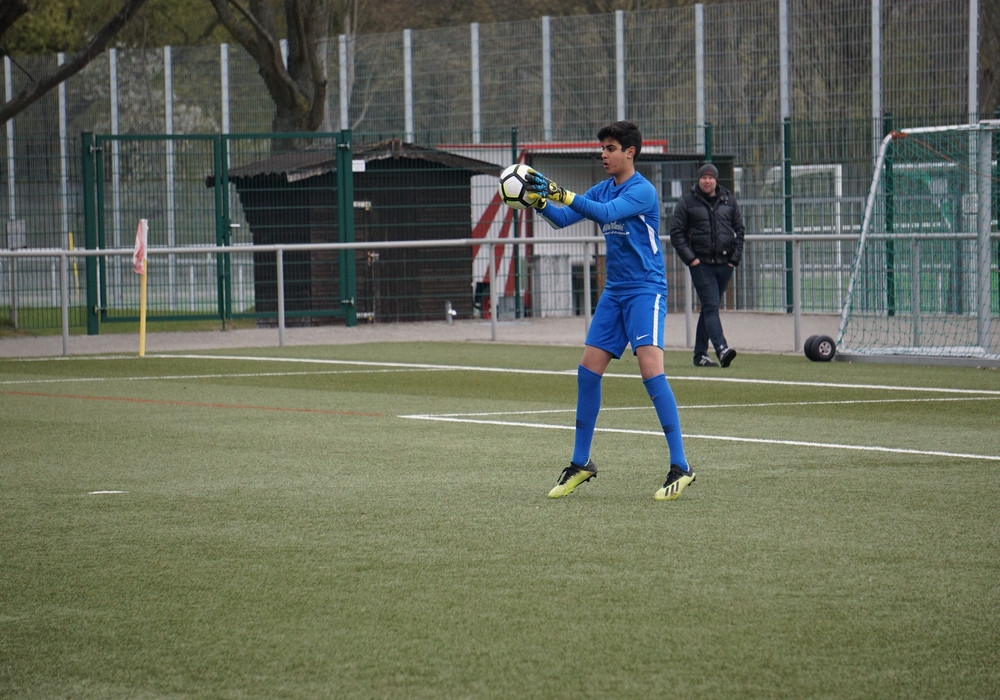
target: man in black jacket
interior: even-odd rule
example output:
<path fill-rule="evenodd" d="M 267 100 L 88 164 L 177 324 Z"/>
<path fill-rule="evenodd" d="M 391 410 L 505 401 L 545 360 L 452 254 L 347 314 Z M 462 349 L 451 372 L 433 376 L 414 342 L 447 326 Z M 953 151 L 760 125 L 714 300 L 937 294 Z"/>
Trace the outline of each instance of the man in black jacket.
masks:
<path fill-rule="evenodd" d="M 688 266 L 694 287 L 698 295 L 701 309 L 697 325 L 694 353 L 694 365 L 701 367 L 729 366 L 738 353 L 727 344 L 719 315 L 719 306 L 734 271 L 742 259 L 745 232 L 743 220 L 734 195 L 718 183 L 718 169 L 710 162 L 698 169 L 698 180 L 676 205 L 670 227 L 671 243 L 683 263 Z M 718 364 L 707 355 L 709 340 L 715 348 Z"/>

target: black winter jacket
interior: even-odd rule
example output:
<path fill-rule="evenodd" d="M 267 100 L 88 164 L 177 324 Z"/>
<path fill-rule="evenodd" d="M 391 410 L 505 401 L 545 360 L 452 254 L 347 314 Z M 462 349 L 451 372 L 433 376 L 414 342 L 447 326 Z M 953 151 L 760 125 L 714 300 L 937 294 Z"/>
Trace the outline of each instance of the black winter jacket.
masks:
<path fill-rule="evenodd" d="M 709 198 L 695 184 L 678 203 L 674 211 L 669 230 L 671 243 L 683 263 L 688 266 L 696 259 L 706 263 L 739 265 L 742 258 L 745 230 L 743 220 L 734 195 L 721 185 L 717 185 L 715 197 Z"/>

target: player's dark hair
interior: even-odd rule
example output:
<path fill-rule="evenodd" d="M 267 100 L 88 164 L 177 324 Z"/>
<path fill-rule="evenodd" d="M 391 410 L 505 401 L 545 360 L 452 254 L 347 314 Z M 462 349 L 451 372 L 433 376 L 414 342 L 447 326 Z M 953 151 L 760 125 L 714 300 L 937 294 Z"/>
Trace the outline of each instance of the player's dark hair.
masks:
<path fill-rule="evenodd" d="M 635 158 L 638 158 L 641 151 L 642 139 L 639 129 L 635 123 L 628 121 L 618 121 L 601 128 L 597 135 L 599 141 L 609 138 L 616 140 L 621 144 L 623 150 L 631 147 L 635 147 Z"/>

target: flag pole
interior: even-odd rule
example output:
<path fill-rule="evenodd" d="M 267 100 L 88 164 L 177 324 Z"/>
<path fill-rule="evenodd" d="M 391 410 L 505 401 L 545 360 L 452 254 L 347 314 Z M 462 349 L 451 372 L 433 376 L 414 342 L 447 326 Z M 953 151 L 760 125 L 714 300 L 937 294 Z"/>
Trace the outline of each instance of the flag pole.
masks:
<path fill-rule="evenodd" d="M 139 356 L 143 357 L 145 353 L 146 335 L 147 289 L 147 259 L 148 219 L 140 219 L 136 234 L 133 256 L 133 270 L 141 276 L 140 307 L 139 338 Z"/>
<path fill-rule="evenodd" d="M 143 259 L 143 271 L 141 275 L 140 310 L 139 341 L 139 357 L 144 357 L 145 353 L 146 337 L 146 323 L 147 301 L 147 274 L 145 268 L 147 260 Z"/>

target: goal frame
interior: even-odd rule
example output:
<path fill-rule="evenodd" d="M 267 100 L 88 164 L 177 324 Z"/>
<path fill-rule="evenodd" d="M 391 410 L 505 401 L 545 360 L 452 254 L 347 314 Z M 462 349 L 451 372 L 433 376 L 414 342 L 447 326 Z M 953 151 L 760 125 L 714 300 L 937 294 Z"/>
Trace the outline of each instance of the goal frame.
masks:
<path fill-rule="evenodd" d="M 996 193 L 993 175 L 996 165 L 991 142 L 982 147 L 983 133 L 987 138 L 1000 133 L 1000 120 L 983 120 L 976 123 L 946 126 L 924 127 L 892 131 L 883 138 L 876 156 L 872 179 L 867 197 L 856 253 L 843 302 L 837 338 L 838 358 L 847 360 L 888 361 L 896 362 L 914 358 L 927 362 L 960 364 L 971 359 L 978 364 L 1000 365 L 1000 340 L 996 335 L 1000 325 L 992 316 L 992 293 L 993 275 L 991 255 L 994 239 L 999 236 L 992 231 L 992 203 Z M 943 132 L 968 133 L 970 138 L 969 167 L 975 181 L 973 202 L 975 206 L 975 230 L 953 233 L 952 238 L 976 241 L 975 344 L 945 347 L 921 344 L 919 326 L 922 314 L 918 306 L 910 313 L 911 333 L 914 341 L 911 345 L 852 347 L 846 333 L 852 318 L 853 305 L 864 262 L 866 249 L 879 237 L 873 226 L 889 149 L 893 142 L 913 136 Z M 941 238 L 940 234 L 927 234 L 927 238 Z M 919 282 L 915 301 L 919 305 Z M 919 276 L 911 270 L 911 278 Z M 910 234 L 911 239 L 921 234 Z"/>

